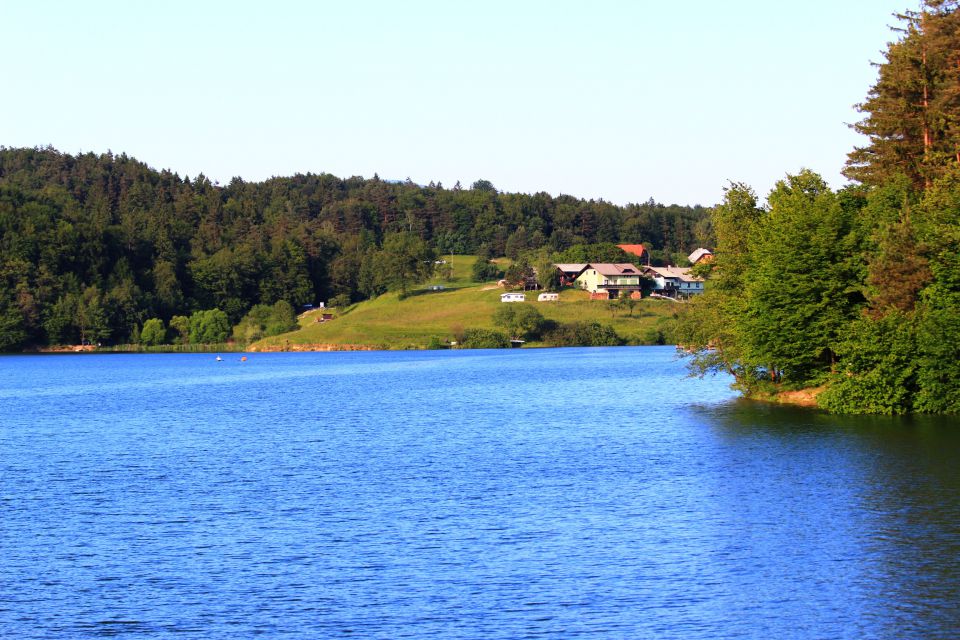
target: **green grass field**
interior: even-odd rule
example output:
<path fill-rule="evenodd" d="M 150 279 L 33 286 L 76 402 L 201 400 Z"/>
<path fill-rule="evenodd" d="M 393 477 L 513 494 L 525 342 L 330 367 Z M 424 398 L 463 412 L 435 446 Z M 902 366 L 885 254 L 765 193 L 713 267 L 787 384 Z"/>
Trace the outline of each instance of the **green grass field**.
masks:
<path fill-rule="evenodd" d="M 470 273 L 476 256 L 445 256 L 453 268 L 450 280 L 444 280 L 438 276 L 412 290 L 409 296 L 403 300 L 394 292 L 341 309 L 327 309 L 335 315 L 333 320 L 319 323 L 320 310 L 301 316 L 299 330 L 259 341 L 251 346 L 251 350 L 293 349 L 310 347 L 331 348 L 423 349 L 433 340 L 447 343 L 458 332 L 467 328 L 494 328 L 491 318 L 500 303 L 500 295 L 504 290 L 492 282 L 482 283 L 473 282 Z M 558 302 L 536 302 L 538 292 L 527 292 L 527 302 L 514 304 L 532 304 L 547 318 L 560 323 L 578 322 L 598 322 L 611 326 L 631 344 L 651 344 L 669 338 L 677 305 L 673 302 L 647 299 L 638 302 L 632 312 L 605 301 L 590 301 L 588 293 L 578 290 L 564 290 Z M 427 288 L 434 284 L 444 285 L 443 291 L 432 291 Z"/>

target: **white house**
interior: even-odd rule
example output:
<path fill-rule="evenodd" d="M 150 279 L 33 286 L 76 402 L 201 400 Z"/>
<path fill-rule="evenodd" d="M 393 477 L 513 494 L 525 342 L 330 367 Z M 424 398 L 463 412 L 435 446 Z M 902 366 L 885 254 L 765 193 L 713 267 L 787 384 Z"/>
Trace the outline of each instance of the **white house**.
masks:
<path fill-rule="evenodd" d="M 500 294 L 501 302 L 525 302 L 525 294 L 522 293 L 512 292 Z"/>
<path fill-rule="evenodd" d="M 615 299 L 625 296 L 632 296 L 638 299 L 642 288 L 641 279 L 642 271 L 632 263 L 591 263 L 585 265 L 574 281 L 575 285 L 590 292 L 592 299 Z"/>
<path fill-rule="evenodd" d="M 559 301 L 559 294 L 554 292 L 546 292 L 538 294 L 538 302 L 553 301 Z"/>
<path fill-rule="evenodd" d="M 669 297 L 686 297 L 703 293 L 703 279 L 690 275 L 690 269 L 670 266 L 665 267 L 644 267 L 645 274 L 654 280 L 654 292 Z"/>

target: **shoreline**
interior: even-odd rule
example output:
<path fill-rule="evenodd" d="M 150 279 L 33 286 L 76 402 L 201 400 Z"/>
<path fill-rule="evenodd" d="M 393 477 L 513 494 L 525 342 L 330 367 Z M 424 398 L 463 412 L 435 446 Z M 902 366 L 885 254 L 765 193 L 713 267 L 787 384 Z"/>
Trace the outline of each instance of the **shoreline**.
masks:
<path fill-rule="evenodd" d="M 112 354 L 120 354 L 223 353 L 343 352 L 400 351 L 436 351 L 459 350 L 468 351 L 472 349 L 444 347 L 437 349 L 410 346 L 393 348 L 387 345 L 379 345 L 348 343 L 306 343 L 262 344 L 254 343 L 246 346 L 240 346 L 235 344 L 161 345 L 150 347 L 135 345 L 94 346 L 90 345 L 57 345 L 28 349 L 18 352 L 9 352 L 3 355 Z M 525 345 L 525 349 L 539 349 L 570 348 L 566 346 L 551 346 L 541 343 Z M 676 345 L 636 344 L 616 345 L 616 347 L 658 347 L 663 346 L 676 347 Z M 592 346 L 583 348 L 611 348 L 615 345 L 608 346 Z M 511 351 L 517 348 L 503 348 L 502 351 Z"/>
<path fill-rule="evenodd" d="M 780 391 L 772 394 L 768 393 L 751 394 L 742 396 L 746 399 L 759 402 L 817 409 L 820 408 L 816 399 L 826 388 L 826 384 L 821 386 L 791 391 Z"/>

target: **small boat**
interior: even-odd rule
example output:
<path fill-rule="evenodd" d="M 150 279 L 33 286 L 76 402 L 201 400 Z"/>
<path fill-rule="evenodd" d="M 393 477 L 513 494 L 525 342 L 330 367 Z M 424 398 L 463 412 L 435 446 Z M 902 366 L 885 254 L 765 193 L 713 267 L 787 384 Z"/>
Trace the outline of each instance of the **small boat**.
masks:
<path fill-rule="evenodd" d="M 221 363 L 222 359 L 218 354 L 216 357 L 216 361 Z"/>

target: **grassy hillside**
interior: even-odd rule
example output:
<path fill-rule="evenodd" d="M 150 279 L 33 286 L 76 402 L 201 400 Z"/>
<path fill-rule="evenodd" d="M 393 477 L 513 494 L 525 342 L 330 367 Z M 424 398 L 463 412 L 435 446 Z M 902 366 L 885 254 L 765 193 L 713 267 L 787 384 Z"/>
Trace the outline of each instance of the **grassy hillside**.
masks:
<path fill-rule="evenodd" d="M 468 328 L 495 328 L 490 318 L 501 303 L 499 296 L 504 291 L 493 283 L 473 282 L 470 275 L 475 256 L 446 256 L 454 271 L 448 281 L 438 277 L 414 290 L 406 299 L 400 300 L 397 293 L 391 293 L 342 309 L 329 309 L 335 319 L 319 323 L 320 310 L 301 316 L 299 330 L 260 341 L 250 346 L 253 350 L 328 348 L 418 349 L 427 347 L 431 340 L 447 342 L 460 330 Z M 668 301 L 644 300 L 637 303 L 631 314 L 604 301 L 590 301 L 587 292 L 567 289 L 561 293 L 559 302 L 536 302 L 537 292 L 527 292 L 527 303 L 511 303 L 534 305 L 547 318 L 562 323 L 579 322 L 598 322 L 609 325 L 632 344 L 649 344 L 665 338 L 669 340 L 676 304 Z M 444 285 L 442 291 L 430 291 L 429 285 Z"/>

